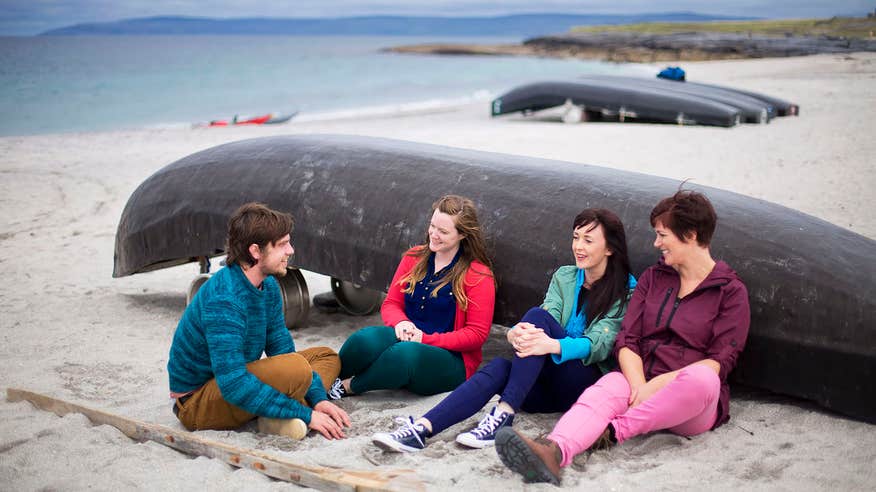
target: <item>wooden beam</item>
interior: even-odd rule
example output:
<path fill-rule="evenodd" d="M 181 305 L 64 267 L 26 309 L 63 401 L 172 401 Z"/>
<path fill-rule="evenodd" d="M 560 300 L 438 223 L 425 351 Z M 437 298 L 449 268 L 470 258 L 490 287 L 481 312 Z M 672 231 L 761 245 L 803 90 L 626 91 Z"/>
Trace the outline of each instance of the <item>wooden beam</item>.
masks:
<path fill-rule="evenodd" d="M 21 389 L 7 388 L 7 400 L 11 402 L 28 401 L 37 408 L 63 416 L 70 413 L 84 414 L 93 424 L 113 426 L 132 439 L 139 441 L 154 441 L 190 455 L 214 458 L 239 468 L 249 468 L 273 478 L 320 490 L 333 491 L 425 490 L 425 485 L 416 478 L 413 470 L 404 469 L 375 471 L 359 470 L 297 464 L 278 456 L 205 438 L 197 434 L 168 427 L 136 420 Z"/>

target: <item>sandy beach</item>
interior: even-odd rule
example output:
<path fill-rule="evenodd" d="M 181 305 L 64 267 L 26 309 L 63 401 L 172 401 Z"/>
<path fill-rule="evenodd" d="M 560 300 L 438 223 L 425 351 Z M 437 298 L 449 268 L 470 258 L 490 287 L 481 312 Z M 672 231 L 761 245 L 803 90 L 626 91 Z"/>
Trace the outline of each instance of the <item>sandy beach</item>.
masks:
<path fill-rule="evenodd" d="M 23 388 L 137 419 L 183 429 L 171 412 L 165 366 L 174 329 L 185 306 L 185 290 L 198 269 L 194 264 L 113 280 L 113 244 L 118 219 L 131 192 L 153 172 L 184 156 L 222 143 L 265 135 L 325 133 L 368 135 L 591 164 L 673 178 L 724 189 L 792 207 L 876 240 L 876 137 L 876 53 L 795 58 L 686 63 L 688 80 L 714 83 L 761 92 L 799 103 L 802 116 L 775 119 L 771 124 L 724 128 L 602 123 L 567 124 L 511 118 L 491 120 L 487 101 L 441 111 L 293 123 L 271 127 L 147 130 L 0 138 L 0 263 L 11 276 L 0 288 L 0 389 Z M 804 402 L 762 393 L 737 392 L 731 402 L 731 423 L 691 440 L 665 433 L 636 438 L 616 448 L 580 458 L 564 472 L 563 488 L 605 490 L 827 490 L 871 490 L 876 480 L 876 426 L 844 418 Z M 0 490 L 285 490 L 297 487 L 205 458 L 192 458 L 155 443 L 136 443 L 109 426 L 93 426 L 81 414 L 61 417 L 0 398 Z M 550 485 L 528 486 L 503 466 L 493 450 L 465 450 L 454 442 L 455 435 L 475 423 L 479 415 L 438 435 L 424 452 L 412 455 L 385 454 L 369 442 L 372 433 L 394 428 L 394 416 L 421 414 L 442 397 L 419 398 L 404 392 L 377 392 L 340 401 L 355 423 L 344 441 L 328 441 L 314 434 L 302 441 L 258 434 L 251 425 L 238 431 L 200 431 L 206 437 L 271 453 L 299 463 L 365 470 L 411 468 L 429 490 L 554 490 Z M 292 332 L 299 349 L 323 344 L 337 349 L 353 330 L 380 320 L 312 311 L 308 325 Z M 549 431 L 560 414 L 518 416 L 514 426 L 529 436 Z M 486 349 L 488 356 L 501 353 L 504 328 L 495 325 Z M 330 289 L 327 277 L 306 273 L 311 295 Z"/>

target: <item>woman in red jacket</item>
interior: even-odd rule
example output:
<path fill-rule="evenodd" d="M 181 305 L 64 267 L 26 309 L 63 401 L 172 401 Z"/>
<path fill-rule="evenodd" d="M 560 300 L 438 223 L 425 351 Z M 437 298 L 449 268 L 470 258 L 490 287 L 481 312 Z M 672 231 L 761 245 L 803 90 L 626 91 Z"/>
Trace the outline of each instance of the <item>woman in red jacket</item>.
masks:
<path fill-rule="evenodd" d="M 381 310 L 381 316 L 386 326 L 371 326 L 359 330 L 349 337 L 339 351 L 342 367 L 340 375 L 328 393 L 332 399 L 373 390 L 405 388 L 419 395 L 430 395 L 452 390 L 473 374 L 482 360 L 482 347 L 489 334 L 495 304 L 495 285 L 483 236 L 473 202 L 460 196 L 448 195 L 434 202 L 425 244 L 413 247 L 405 253 L 396 271 Z"/>
<path fill-rule="evenodd" d="M 729 419 L 729 392 L 727 377 L 734 367 L 746 341 L 750 320 L 748 293 L 742 282 L 727 264 L 712 258 L 709 247 L 717 220 L 713 207 L 704 195 L 690 191 L 680 191 L 658 203 L 651 213 L 650 220 L 656 234 L 654 245 L 663 255 L 657 264 L 647 269 L 639 279 L 615 343 L 615 350 L 621 371 L 608 373 L 584 392 L 570 410 L 566 412 L 546 439 L 532 440 L 516 433 L 510 428 L 501 430 L 496 437 L 497 452 L 505 465 L 524 476 L 526 481 L 559 483 L 561 467 L 568 466 L 576 455 L 582 452 L 622 442 L 635 436 L 663 429 L 685 436 L 693 436 L 718 427 Z"/>

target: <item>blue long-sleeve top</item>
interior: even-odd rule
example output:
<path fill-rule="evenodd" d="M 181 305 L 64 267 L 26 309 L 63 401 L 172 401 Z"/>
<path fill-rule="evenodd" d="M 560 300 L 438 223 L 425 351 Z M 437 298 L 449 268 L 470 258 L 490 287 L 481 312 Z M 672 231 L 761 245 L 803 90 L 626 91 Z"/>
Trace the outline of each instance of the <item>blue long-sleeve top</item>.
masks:
<path fill-rule="evenodd" d="M 616 365 L 611 356 L 611 351 L 627 307 L 620 308 L 621 300 L 616 301 L 605 314 L 594 320 L 586 320 L 586 296 L 584 300 L 585 304 L 579 307 L 580 292 L 584 282 L 584 271 L 573 265 L 561 266 L 553 275 L 542 307 L 550 313 L 565 328 L 567 336 L 559 340 L 561 349 L 561 354 L 552 354 L 553 361 L 558 364 L 577 359 L 587 365 L 596 363 L 603 373 L 614 369 Z M 631 293 L 637 284 L 635 279 L 631 274 L 627 282 Z"/>
<path fill-rule="evenodd" d="M 247 370 L 246 364 L 259 359 L 263 352 L 269 356 L 295 352 L 294 342 L 285 325 L 282 308 L 282 298 L 277 281 L 271 276 L 264 280 L 260 290 L 251 284 L 237 264 L 222 269 L 203 285 L 184 312 L 175 332 L 167 366 L 171 393 L 184 393 L 194 391 L 214 377 L 225 400 L 253 414 L 271 418 L 300 418 L 309 424 L 312 412 L 308 407 L 267 385 Z M 311 384 L 305 396 L 306 401 L 312 406 L 327 398 L 319 374 L 313 371 Z"/>
<path fill-rule="evenodd" d="M 435 273 L 435 253 L 430 254 L 427 266 L 427 271 L 423 279 L 415 284 L 413 292 L 404 296 L 405 312 L 413 323 L 426 334 L 445 333 L 453 331 L 457 305 L 452 290 L 452 283 L 448 283 L 436 291 L 435 287 L 445 275 L 449 273 L 457 262 L 462 251 L 462 244 L 450 263 L 439 271 Z"/>

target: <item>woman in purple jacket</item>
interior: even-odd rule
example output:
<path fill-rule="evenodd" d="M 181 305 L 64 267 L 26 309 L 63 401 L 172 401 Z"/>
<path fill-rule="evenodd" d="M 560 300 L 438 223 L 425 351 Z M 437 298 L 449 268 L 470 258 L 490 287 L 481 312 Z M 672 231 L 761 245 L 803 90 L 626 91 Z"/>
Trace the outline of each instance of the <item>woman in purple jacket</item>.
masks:
<path fill-rule="evenodd" d="M 507 427 L 496 435 L 496 447 L 503 464 L 523 475 L 526 482 L 549 482 L 559 484 L 561 467 L 568 466 L 576 455 L 586 450 L 606 447 L 646 433 L 664 429 L 683 436 L 693 436 L 718 427 L 729 419 L 729 392 L 727 377 L 734 367 L 747 338 L 750 316 L 747 289 L 728 264 L 712 259 L 709 247 L 717 220 L 714 208 L 704 195 L 690 191 L 681 191 L 660 201 L 651 212 L 650 221 L 656 233 L 654 245 L 662 254 L 661 260 L 642 274 L 635 289 L 614 348 L 622 372 L 610 372 L 586 390 L 545 439 L 532 440 Z"/>

